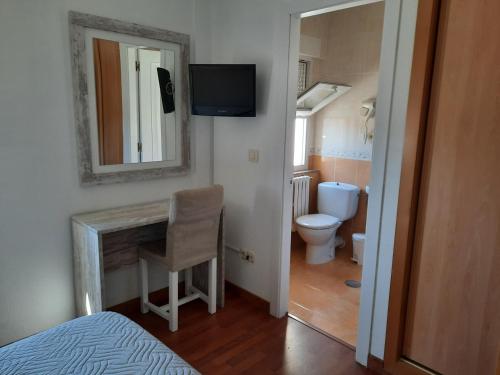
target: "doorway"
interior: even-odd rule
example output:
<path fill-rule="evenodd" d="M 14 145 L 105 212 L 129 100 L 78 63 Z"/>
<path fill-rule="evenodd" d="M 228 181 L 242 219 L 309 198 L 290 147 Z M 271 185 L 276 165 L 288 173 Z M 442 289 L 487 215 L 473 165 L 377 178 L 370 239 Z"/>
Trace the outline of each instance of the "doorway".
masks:
<path fill-rule="evenodd" d="M 294 132 L 293 165 L 293 219 L 290 254 L 290 288 L 288 310 L 290 316 L 299 320 L 352 348 L 356 347 L 357 337 L 361 282 L 374 133 L 376 128 L 375 115 L 382 33 L 384 21 L 384 1 L 302 17 L 300 21 L 300 35 L 297 89 L 297 107 Z"/>
<path fill-rule="evenodd" d="M 384 4 L 383 34 L 380 56 L 380 73 L 378 85 L 375 121 L 378 129 L 374 132 L 370 187 L 370 198 L 368 202 L 366 231 L 360 300 L 356 349 L 356 361 L 366 366 L 370 354 L 380 359 L 384 358 L 384 349 L 395 225 L 402 157 L 401 147 L 404 135 L 410 75 L 417 13 L 417 3 L 395 0 Z M 355 0 L 346 2 L 342 0 L 331 0 L 329 4 L 321 3 L 322 8 L 311 9 L 310 4 L 303 2 L 292 7 L 290 14 L 290 32 L 286 125 L 284 148 L 281 247 L 275 258 L 276 270 L 273 281 L 274 287 L 270 308 L 271 315 L 282 317 L 288 313 L 290 278 L 291 235 L 292 219 L 294 125 L 297 114 L 297 87 L 301 18 L 376 2 L 372 0 Z"/>

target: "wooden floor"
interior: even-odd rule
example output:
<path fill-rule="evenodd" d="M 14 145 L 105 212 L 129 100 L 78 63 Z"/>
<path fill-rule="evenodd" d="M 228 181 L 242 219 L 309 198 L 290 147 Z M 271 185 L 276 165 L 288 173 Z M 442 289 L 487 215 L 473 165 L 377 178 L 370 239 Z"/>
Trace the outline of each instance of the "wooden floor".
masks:
<path fill-rule="evenodd" d="M 352 252 L 346 249 L 336 249 L 336 257 L 333 261 L 319 265 L 310 265 L 305 262 L 306 245 L 295 232 L 292 237 L 289 311 L 290 313 L 311 325 L 342 341 L 353 347 L 356 346 L 360 292 L 360 288 L 352 288 L 345 285 L 345 281 L 349 279 L 360 281 L 362 267 L 351 261 Z"/>
<path fill-rule="evenodd" d="M 134 300 L 109 309 L 125 315 L 139 324 L 177 353 L 199 371 L 204 374 L 327 374 L 344 375 L 373 374 L 375 373 L 355 363 L 353 351 L 349 348 L 291 318 L 276 319 L 268 314 L 269 307 L 267 303 L 234 287 L 229 284 L 227 288 L 226 306 L 211 317 L 207 311 L 207 305 L 198 299 L 179 308 L 179 330 L 172 334 L 168 329 L 168 322 L 152 313 L 142 315 L 139 310 L 139 300 Z M 155 304 L 167 304 L 168 295 L 166 291 L 151 294 L 150 299 Z"/>

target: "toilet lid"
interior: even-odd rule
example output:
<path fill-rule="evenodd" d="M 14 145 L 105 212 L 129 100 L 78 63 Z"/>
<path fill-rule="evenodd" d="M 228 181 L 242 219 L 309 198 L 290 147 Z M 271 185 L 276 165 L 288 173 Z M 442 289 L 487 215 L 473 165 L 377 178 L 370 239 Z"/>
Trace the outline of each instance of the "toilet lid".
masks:
<path fill-rule="evenodd" d="M 313 229 L 324 229 L 329 228 L 339 223 L 339 219 L 335 217 L 329 215 L 321 214 L 314 214 L 310 215 L 306 215 L 296 218 L 296 224 L 303 227 Z"/>

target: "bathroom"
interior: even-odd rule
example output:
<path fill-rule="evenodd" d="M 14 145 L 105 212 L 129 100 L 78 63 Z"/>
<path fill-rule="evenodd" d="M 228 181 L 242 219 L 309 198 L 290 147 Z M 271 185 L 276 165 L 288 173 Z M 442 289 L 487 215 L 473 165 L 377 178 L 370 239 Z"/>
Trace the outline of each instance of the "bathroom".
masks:
<path fill-rule="evenodd" d="M 291 244 L 289 315 L 352 348 L 356 345 L 364 240 L 368 204 L 376 104 L 384 11 L 384 4 L 381 0 L 367 4 L 301 18 L 300 52 L 294 146 L 294 220 Z"/>

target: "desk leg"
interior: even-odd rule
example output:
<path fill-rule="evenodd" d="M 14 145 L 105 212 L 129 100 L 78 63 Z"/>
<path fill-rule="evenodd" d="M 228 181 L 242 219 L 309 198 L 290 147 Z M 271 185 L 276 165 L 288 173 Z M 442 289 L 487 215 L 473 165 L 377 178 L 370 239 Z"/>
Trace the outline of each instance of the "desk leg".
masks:
<path fill-rule="evenodd" d="M 101 236 L 86 227 L 74 221 L 72 225 L 74 260 L 74 273 L 76 313 L 79 316 L 90 315 L 103 310 L 104 290 L 102 245 L 102 240 Z"/>
<path fill-rule="evenodd" d="M 225 209 L 223 207 L 220 215 L 219 234 L 218 243 L 217 268 L 217 304 L 220 308 L 224 308 L 225 294 Z"/>

